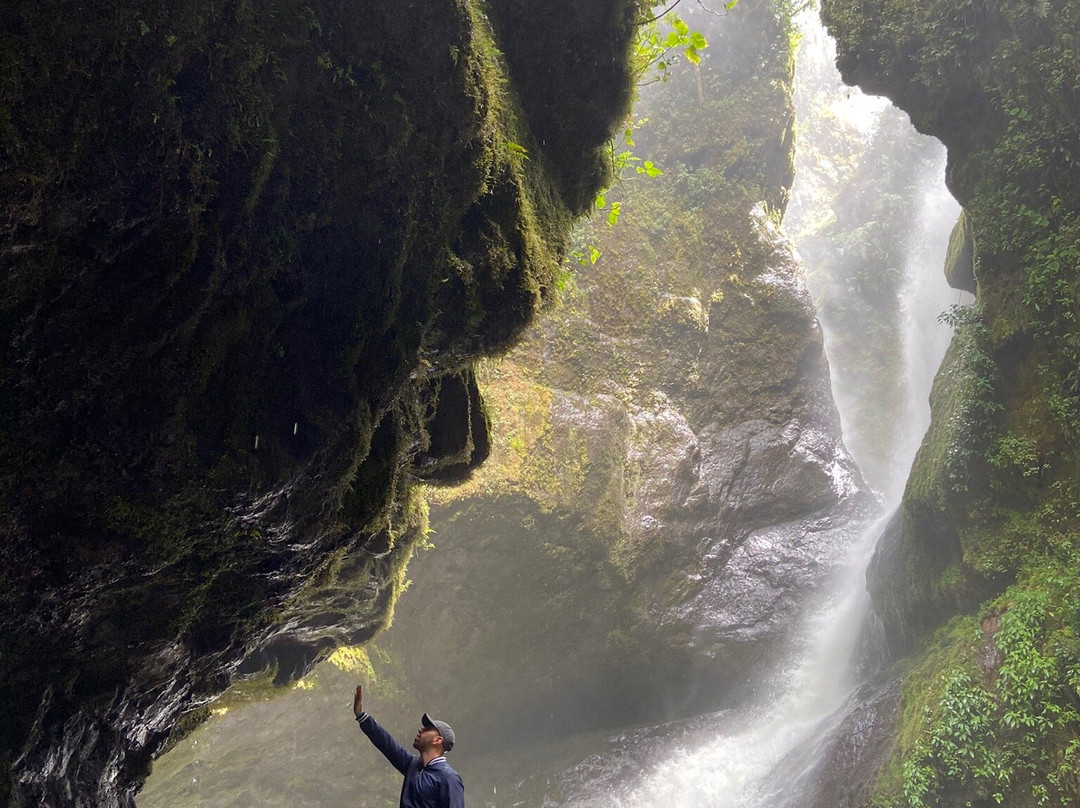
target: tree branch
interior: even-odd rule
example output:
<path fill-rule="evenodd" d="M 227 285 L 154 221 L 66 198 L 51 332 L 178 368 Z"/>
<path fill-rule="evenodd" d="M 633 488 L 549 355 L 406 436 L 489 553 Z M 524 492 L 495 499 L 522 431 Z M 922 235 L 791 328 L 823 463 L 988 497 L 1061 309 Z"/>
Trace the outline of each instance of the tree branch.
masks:
<path fill-rule="evenodd" d="M 674 0 L 664 11 L 659 14 L 647 19 L 639 21 L 637 25 L 646 25 L 652 22 L 658 21 L 662 18 L 679 4 L 682 0 Z M 702 0 L 698 0 L 699 4 Z"/>

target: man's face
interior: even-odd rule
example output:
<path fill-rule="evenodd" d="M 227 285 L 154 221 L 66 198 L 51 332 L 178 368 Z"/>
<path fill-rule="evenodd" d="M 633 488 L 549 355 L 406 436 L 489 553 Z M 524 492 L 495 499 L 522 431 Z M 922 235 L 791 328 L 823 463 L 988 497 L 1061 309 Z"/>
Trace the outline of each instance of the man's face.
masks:
<path fill-rule="evenodd" d="M 413 742 L 413 747 L 418 751 L 422 753 L 430 749 L 434 746 L 436 739 L 441 740 L 441 736 L 436 728 L 432 727 L 427 727 L 422 725 L 418 730 Z"/>

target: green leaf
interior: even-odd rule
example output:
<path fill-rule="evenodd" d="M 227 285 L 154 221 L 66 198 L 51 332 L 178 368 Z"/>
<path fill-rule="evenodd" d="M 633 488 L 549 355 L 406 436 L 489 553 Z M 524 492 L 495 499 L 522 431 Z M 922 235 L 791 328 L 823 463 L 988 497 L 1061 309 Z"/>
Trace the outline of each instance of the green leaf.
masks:
<path fill-rule="evenodd" d="M 691 46 L 697 50 L 701 50 L 708 47 L 708 43 L 706 38 L 700 31 L 694 31 L 691 35 Z"/>
<path fill-rule="evenodd" d="M 730 10 L 734 8 L 734 7 L 738 5 L 739 0 L 730 0 L 724 5 L 725 10 Z"/>
<path fill-rule="evenodd" d="M 605 194 L 601 193 L 596 196 L 595 201 L 596 208 L 602 210 L 606 205 L 606 199 Z"/>
<path fill-rule="evenodd" d="M 696 49 L 692 46 L 687 48 L 685 52 L 687 59 L 694 64 L 700 64 L 701 58 Z"/>
<path fill-rule="evenodd" d="M 601 254 L 599 250 L 595 247 L 591 246 L 589 248 L 589 260 L 591 264 L 595 264 L 598 260 Z"/>
<path fill-rule="evenodd" d="M 689 32 L 689 26 L 680 18 L 676 16 L 672 22 L 673 28 L 682 36 L 686 36 Z"/>

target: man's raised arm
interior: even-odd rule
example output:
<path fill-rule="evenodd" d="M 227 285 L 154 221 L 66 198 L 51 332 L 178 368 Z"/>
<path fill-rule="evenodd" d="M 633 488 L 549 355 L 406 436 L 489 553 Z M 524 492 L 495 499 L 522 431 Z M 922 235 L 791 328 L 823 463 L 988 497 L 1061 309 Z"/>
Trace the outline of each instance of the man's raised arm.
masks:
<path fill-rule="evenodd" d="M 373 744 L 400 773 L 405 774 L 415 756 L 409 752 L 369 715 L 362 709 L 362 687 L 357 685 L 354 697 L 354 714 L 361 729 L 366 734 Z"/>

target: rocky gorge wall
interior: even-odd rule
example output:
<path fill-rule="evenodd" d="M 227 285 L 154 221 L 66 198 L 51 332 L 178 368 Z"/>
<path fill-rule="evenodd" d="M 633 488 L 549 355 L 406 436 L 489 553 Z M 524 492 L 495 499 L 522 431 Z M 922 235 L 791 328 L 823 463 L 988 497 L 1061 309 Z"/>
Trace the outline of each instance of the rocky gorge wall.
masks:
<path fill-rule="evenodd" d="M 460 481 L 489 453 L 490 436 L 473 369 L 476 358 L 503 351 L 519 337 L 553 289 L 572 219 L 587 210 L 610 171 L 603 144 L 631 102 L 629 50 L 640 8 L 633 0 L 531 5 L 515 2 L 311 3 L 187 1 L 151 8 L 115 0 L 82 8 L 59 2 L 7 2 L 0 10 L 0 402 L 0 705 L 0 805 L 128 805 L 166 738 L 194 722 L 235 673 L 273 672 L 282 683 L 302 675 L 338 643 L 365 641 L 387 622 L 411 549 L 424 535 L 426 511 L 414 494 L 415 481 Z"/>
<path fill-rule="evenodd" d="M 932 423 L 909 479 L 901 510 L 884 536 L 868 578 L 876 610 L 883 619 L 903 694 L 891 745 L 872 784 L 821 804 L 892 806 L 1075 805 L 1080 796 L 1080 596 L 1080 548 L 1078 486 L 1077 288 L 1080 281 L 1078 130 L 1080 95 L 1075 42 L 1080 6 L 1073 2 L 858 2 L 822 0 L 822 16 L 838 44 L 838 64 L 846 80 L 887 97 L 908 113 L 918 130 L 938 137 L 949 149 L 948 185 L 966 212 L 955 232 L 947 270 L 954 285 L 976 291 L 975 306 L 951 314 L 959 331 L 931 394 Z"/>

